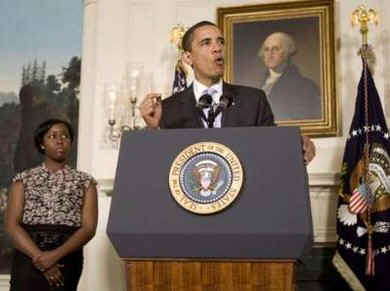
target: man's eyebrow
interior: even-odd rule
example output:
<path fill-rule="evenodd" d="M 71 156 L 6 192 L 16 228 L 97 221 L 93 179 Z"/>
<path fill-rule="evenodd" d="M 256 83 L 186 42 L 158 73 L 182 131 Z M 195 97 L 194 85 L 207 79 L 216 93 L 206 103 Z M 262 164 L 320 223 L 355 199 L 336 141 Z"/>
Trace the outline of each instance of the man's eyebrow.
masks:
<path fill-rule="evenodd" d="M 206 38 L 201 39 L 199 43 L 203 43 L 204 42 L 209 41 L 212 39 L 210 37 L 206 37 Z"/>
<path fill-rule="evenodd" d="M 209 36 L 206 37 L 201 39 L 200 42 L 208 40 L 211 40 L 211 37 L 207 37 Z"/>

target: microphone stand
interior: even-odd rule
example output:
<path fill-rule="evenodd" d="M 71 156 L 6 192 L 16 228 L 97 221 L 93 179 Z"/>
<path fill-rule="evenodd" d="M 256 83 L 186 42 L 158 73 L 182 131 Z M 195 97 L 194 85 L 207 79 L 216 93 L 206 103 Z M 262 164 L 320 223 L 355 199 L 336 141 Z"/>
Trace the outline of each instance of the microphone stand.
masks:
<path fill-rule="evenodd" d="M 215 117 L 216 117 L 213 106 L 210 106 L 209 113 L 208 111 L 208 116 L 207 120 L 208 128 L 213 128 L 214 126 Z"/>
<path fill-rule="evenodd" d="M 203 94 L 205 95 L 201 96 L 196 106 L 199 111 L 200 114 L 202 119 L 207 123 L 208 128 L 212 128 L 215 118 L 215 113 L 212 104 L 212 99 L 211 95 L 207 94 Z M 209 111 L 207 119 L 204 113 L 203 110 L 209 108 Z"/>

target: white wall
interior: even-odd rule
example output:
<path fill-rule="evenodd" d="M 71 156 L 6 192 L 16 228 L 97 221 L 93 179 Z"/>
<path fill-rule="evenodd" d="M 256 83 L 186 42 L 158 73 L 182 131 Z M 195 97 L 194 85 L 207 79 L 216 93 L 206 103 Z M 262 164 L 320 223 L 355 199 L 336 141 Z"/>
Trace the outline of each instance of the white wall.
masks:
<path fill-rule="evenodd" d="M 103 109 L 103 89 L 105 83 L 119 83 L 125 71 L 127 62 L 143 62 L 147 72 L 152 72 L 155 83 L 171 85 L 176 54 L 168 39 L 168 34 L 172 26 L 179 23 L 189 26 L 200 20 L 216 21 L 216 7 L 271 3 L 279 1 L 209 0 L 188 1 L 184 0 L 85 0 L 84 25 L 82 77 L 80 120 L 79 157 L 78 164 L 80 169 L 90 172 L 102 183 L 101 188 L 107 187 L 106 182 L 112 180 L 115 174 L 118 151 L 107 146 L 103 141 L 107 121 Z M 349 21 L 350 13 L 361 3 L 368 2 L 369 7 L 378 10 L 381 22 L 377 28 L 370 27 L 369 41 L 375 48 L 377 63 L 375 78 L 378 91 L 383 100 L 386 113 L 390 111 L 390 83 L 389 30 L 390 20 L 385 17 L 390 11 L 390 7 L 384 0 L 360 1 L 347 1 L 335 0 L 335 26 L 337 43 L 336 60 L 336 81 L 343 137 L 314 139 L 317 149 L 317 156 L 308 168 L 310 178 L 314 228 L 316 241 L 335 240 L 335 207 L 336 203 L 335 188 L 335 174 L 339 172 L 345 143 L 354 108 L 357 84 L 361 74 L 361 62 L 356 53 L 361 42 L 361 37 L 357 27 L 351 28 Z M 79 290 L 110 291 L 125 290 L 125 280 L 122 266 L 106 235 L 106 227 L 110 200 L 101 189 L 99 193 L 99 223 L 97 235 L 86 248 L 86 262 Z M 7 290 L 5 281 L 0 279 L 0 290 Z"/>

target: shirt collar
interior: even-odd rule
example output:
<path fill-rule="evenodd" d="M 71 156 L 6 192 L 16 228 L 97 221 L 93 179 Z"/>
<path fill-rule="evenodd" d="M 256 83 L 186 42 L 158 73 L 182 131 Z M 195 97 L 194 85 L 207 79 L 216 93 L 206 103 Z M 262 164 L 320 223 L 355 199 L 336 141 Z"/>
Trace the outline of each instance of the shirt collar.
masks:
<path fill-rule="evenodd" d="M 216 90 L 216 93 L 212 96 L 215 103 L 218 103 L 219 101 L 220 96 L 222 96 L 223 84 L 222 77 L 218 82 L 209 87 L 206 86 L 199 82 L 198 80 L 194 79 L 193 86 L 194 93 L 196 101 L 197 102 L 198 102 L 200 97 L 202 96 L 204 91 L 210 88 L 212 88 Z"/>
<path fill-rule="evenodd" d="M 62 174 L 69 170 L 70 168 L 71 167 L 66 164 L 64 166 L 64 167 L 54 172 L 50 172 L 48 168 L 46 166 L 44 161 L 41 165 L 41 170 L 49 174 Z"/>
<path fill-rule="evenodd" d="M 270 68 L 269 73 L 271 78 L 279 78 L 282 74 L 283 73 L 279 73 L 271 69 Z"/>

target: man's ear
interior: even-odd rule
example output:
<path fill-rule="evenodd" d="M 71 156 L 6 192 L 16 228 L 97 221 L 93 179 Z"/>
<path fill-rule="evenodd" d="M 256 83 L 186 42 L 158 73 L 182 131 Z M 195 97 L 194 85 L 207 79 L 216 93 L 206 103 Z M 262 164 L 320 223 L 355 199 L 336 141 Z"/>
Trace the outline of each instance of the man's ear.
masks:
<path fill-rule="evenodd" d="M 182 61 L 186 64 L 192 66 L 192 56 L 191 52 L 187 51 L 185 51 L 184 53 L 183 51 L 182 57 Z"/>

